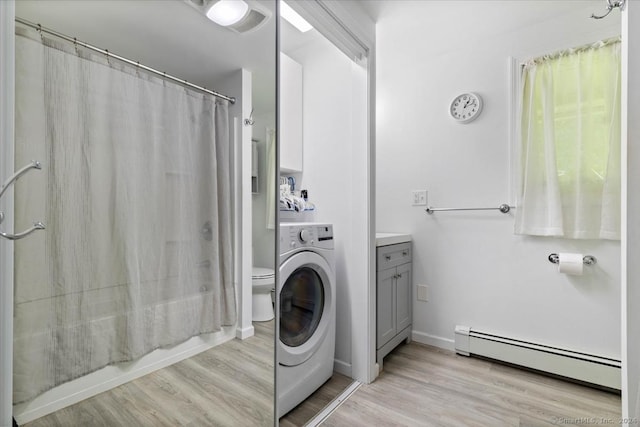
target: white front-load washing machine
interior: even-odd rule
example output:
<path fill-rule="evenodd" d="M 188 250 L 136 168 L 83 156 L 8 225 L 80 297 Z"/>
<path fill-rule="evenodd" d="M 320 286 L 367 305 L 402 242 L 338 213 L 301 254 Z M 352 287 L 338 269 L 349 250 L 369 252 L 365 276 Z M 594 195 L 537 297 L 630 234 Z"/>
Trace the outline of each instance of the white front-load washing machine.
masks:
<path fill-rule="evenodd" d="M 332 224 L 316 223 L 280 223 L 280 263 L 277 290 L 279 298 L 279 331 L 277 343 L 277 374 L 278 408 L 279 416 L 284 415 L 304 400 L 332 376 L 333 371 L 335 347 L 335 317 L 336 307 L 335 298 L 336 292 L 333 229 Z"/>

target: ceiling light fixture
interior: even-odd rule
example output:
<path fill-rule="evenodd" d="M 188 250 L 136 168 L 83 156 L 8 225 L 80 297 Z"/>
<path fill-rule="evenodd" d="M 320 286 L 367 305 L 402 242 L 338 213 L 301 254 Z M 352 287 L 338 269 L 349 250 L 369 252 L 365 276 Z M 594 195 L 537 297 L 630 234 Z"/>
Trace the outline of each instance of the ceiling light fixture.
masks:
<path fill-rule="evenodd" d="M 187 4 L 206 16 L 210 20 L 226 29 L 239 34 L 243 34 L 253 32 L 260 28 L 268 21 L 271 16 L 271 12 L 268 7 L 261 4 L 263 0 L 182 0 Z"/>
<path fill-rule="evenodd" d="M 243 19 L 249 10 L 248 4 L 242 0 L 219 0 L 212 5 L 206 13 L 207 18 L 219 25 L 227 27 L 237 23 Z"/>
<path fill-rule="evenodd" d="M 313 26 L 310 24 L 301 16 L 288 5 L 288 4 L 281 0 L 280 3 L 280 15 L 296 28 L 303 33 L 313 29 Z"/>

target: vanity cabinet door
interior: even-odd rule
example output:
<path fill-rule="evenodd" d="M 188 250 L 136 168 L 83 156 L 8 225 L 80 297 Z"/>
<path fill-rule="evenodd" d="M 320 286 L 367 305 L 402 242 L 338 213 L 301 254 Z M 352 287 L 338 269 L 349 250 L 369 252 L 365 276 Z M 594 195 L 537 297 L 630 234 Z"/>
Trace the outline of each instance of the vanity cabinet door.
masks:
<path fill-rule="evenodd" d="M 412 282 L 411 278 L 412 264 L 408 263 L 397 267 L 396 280 L 396 333 L 401 331 L 412 323 Z"/>
<path fill-rule="evenodd" d="M 383 271 L 379 271 L 377 275 L 377 344 L 376 348 L 380 348 L 396 335 L 396 299 L 395 284 L 396 268 L 392 268 Z"/>

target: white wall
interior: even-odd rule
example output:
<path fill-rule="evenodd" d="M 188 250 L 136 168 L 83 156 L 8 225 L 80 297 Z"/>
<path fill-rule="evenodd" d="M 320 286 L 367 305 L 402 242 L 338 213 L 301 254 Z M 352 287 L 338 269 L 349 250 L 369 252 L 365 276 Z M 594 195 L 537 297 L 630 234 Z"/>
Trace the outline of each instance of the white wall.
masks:
<path fill-rule="evenodd" d="M 244 124 L 244 119 L 249 118 L 252 110 L 252 76 L 250 70 L 240 69 L 227 76 L 216 81 L 214 87 L 220 88 L 219 91 L 234 94 L 237 102 L 229 105 L 229 118 L 232 129 L 230 136 L 232 140 L 233 162 L 232 198 L 234 222 L 234 284 L 236 291 L 238 313 L 236 338 L 245 339 L 254 335 L 252 322 L 252 226 L 251 171 L 251 151 L 252 127 Z"/>
<path fill-rule="evenodd" d="M 360 236 L 360 229 L 367 221 L 367 206 L 358 206 L 357 197 L 366 193 L 367 177 L 362 171 L 367 171 L 366 108 L 354 112 L 354 106 L 366 103 L 366 70 L 354 63 L 327 40 L 321 39 L 299 50 L 285 53 L 303 65 L 303 135 L 304 139 L 302 179 L 297 187 L 308 190 L 309 198 L 317 206 L 313 221 L 333 223 L 334 227 L 337 293 L 336 370 L 347 375 L 352 375 L 352 329 L 354 322 L 354 313 L 358 312 L 358 304 L 365 312 L 366 303 L 363 297 L 366 293 L 367 283 L 366 267 L 368 258 L 366 235 Z M 353 80 L 363 82 L 364 91 L 359 91 Z"/>
<path fill-rule="evenodd" d="M 276 177 L 267 177 L 268 168 L 267 161 L 266 130 L 268 128 L 275 129 L 275 113 L 266 113 L 254 116 L 255 123 L 253 127 L 253 139 L 258 141 L 258 155 L 259 159 L 258 170 L 258 177 L 259 193 L 252 195 L 252 221 L 253 225 L 252 229 L 253 251 L 253 265 L 259 267 L 265 267 L 274 269 L 275 257 L 275 229 L 267 229 L 267 215 L 266 211 L 267 207 L 267 180 L 273 182 Z"/>
<path fill-rule="evenodd" d="M 428 189 L 429 204 L 436 207 L 494 206 L 513 201 L 510 186 L 510 90 L 509 56 L 524 59 L 620 34 L 619 16 L 597 22 L 587 18 L 593 12 L 601 11 L 600 2 L 484 1 L 411 2 L 397 1 L 386 7 L 377 24 L 377 230 L 383 232 L 408 232 L 414 237 L 414 283 L 429 285 L 429 302 L 414 301 L 414 339 L 453 349 L 454 325 L 460 324 L 548 344 L 616 358 L 620 358 L 620 244 L 613 241 L 581 241 L 517 236 L 513 234 L 514 217 L 496 212 L 446 213 L 426 214 L 423 207 L 411 207 L 410 192 L 414 189 Z M 448 116 L 448 105 L 457 94 L 472 90 L 481 94 L 486 102 L 481 117 L 467 126 L 455 123 Z M 582 252 L 596 256 L 599 262 L 581 277 L 560 275 L 546 257 L 553 252 Z"/>

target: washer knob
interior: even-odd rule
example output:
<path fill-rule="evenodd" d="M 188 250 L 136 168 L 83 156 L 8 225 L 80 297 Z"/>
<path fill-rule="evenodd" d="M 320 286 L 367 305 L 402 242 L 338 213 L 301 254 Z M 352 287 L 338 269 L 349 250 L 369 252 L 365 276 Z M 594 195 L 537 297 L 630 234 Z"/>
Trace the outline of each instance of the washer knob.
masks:
<path fill-rule="evenodd" d="M 310 235 L 309 231 L 305 229 L 302 229 L 299 233 L 299 238 L 301 242 L 305 242 L 309 240 Z"/>

